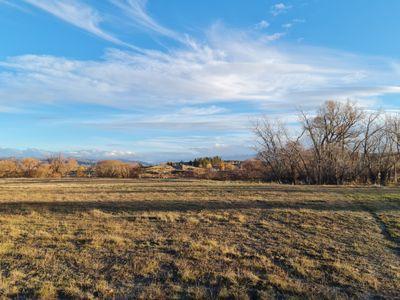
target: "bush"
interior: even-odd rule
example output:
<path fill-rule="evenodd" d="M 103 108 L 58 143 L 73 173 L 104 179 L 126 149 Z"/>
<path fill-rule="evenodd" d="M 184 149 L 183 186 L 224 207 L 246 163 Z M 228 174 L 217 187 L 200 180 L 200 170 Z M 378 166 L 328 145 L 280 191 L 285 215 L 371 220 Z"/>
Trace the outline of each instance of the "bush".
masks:
<path fill-rule="evenodd" d="M 51 177 L 55 177 L 57 178 L 64 177 L 71 174 L 76 172 L 79 166 L 76 160 L 74 159 L 65 159 L 61 156 L 55 156 L 57 157 L 50 158 L 48 161 L 50 165 L 51 173 Z"/>
<path fill-rule="evenodd" d="M 30 178 L 35 177 L 36 177 L 36 174 L 41 164 L 39 160 L 34 158 L 24 158 L 21 162 L 20 167 L 22 176 Z"/>
<path fill-rule="evenodd" d="M 251 159 L 244 161 L 241 165 L 239 170 L 238 171 L 239 175 L 238 175 L 241 179 L 246 180 L 262 180 L 266 179 L 267 168 L 266 167 L 262 161 L 255 159 Z"/>
<path fill-rule="evenodd" d="M 52 177 L 52 170 L 50 164 L 46 163 L 43 163 L 39 165 L 35 173 L 34 172 L 34 177 L 37 178 L 48 178 Z"/>
<path fill-rule="evenodd" d="M 3 178 L 9 178 L 20 177 L 21 174 L 19 173 L 21 172 L 19 166 L 18 161 L 14 160 L 1 160 L 0 163 L 0 177 Z"/>
<path fill-rule="evenodd" d="M 121 178 L 137 178 L 140 173 L 140 166 L 137 164 L 132 164 L 126 163 L 116 160 L 105 160 L 97 163 L 95 169 L 95 173 L 97 177 Z"/>

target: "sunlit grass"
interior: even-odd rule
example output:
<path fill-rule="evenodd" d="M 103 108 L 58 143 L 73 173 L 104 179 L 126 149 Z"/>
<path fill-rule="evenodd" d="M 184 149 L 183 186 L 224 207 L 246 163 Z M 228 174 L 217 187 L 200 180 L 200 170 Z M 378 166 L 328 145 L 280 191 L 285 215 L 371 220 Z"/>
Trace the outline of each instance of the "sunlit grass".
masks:
<path fill-rule="evenodd" d="M 282 186 L 253 183 L 200 181 L 76 180 L 43 181 L 39 180 L 3 180 L 0 185 L 0 297 L 38 297 L 47 299 L 59 297 L 82 298 L 133 298 L 154 299 L 178 297 L 197 298 L 269 298 L 288 296 L 323 298 L 370 298 L 378 296 L 389 298 L 400 297 L 399 221 L 400 211 L 400 190 L 396 188 Z"/>

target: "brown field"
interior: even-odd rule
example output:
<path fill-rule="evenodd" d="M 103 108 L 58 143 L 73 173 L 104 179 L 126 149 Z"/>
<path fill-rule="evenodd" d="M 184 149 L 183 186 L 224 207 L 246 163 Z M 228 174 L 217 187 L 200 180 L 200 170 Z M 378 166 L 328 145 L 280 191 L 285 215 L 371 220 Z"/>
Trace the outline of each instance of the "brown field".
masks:
<path fill-rule="evenodd" d="M 241 182 L 121 180 L 19 180 L 0 180 L 0 297 L 31 298 L 141 298 L 145 299 L 182 298 L 236 298 L 240 299 L 301 298 L 327 299 L 356 298 L 400 298 L 400 188 L 388 188 L 285 186 Z"/>

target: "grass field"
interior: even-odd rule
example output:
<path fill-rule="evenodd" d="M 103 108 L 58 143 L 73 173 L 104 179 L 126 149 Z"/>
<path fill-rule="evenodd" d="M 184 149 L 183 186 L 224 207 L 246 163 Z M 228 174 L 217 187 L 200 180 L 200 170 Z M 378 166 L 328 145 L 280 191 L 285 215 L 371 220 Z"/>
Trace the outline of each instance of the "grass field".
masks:
<path fill-rule="evenodd" d="M 195 181 L 83 180 L 1 180 L 0 186 L 0 297 L 83 298 L 219 298 L 260 299 L 296 297 L 321 299 L 326 298 L 400 298 L 400 188 L 373 188 L 337 187 L 285 186 L 251 183 Z"/>

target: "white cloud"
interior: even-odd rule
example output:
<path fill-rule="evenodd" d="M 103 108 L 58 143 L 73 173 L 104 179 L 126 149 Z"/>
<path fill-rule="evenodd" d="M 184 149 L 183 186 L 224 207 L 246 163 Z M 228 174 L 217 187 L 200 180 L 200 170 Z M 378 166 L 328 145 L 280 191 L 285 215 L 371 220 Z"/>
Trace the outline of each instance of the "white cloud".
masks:
<path fill-rule="evenodd" d="M 326 99 L 348 97 L 363 99 L 380 96 L 386 93 L 398 93 L 396 85 L 400 78 L 395 63 L 390 60 L 362 57 L 335 51 L 296 45 L 281 48 L 270 43 L 276 37 L 260 36 L 256 38 L 239 32 L 235 33 L 222 28 L 213 28 L 208 34 L 208 43 L 201 45 L 196 43 L 192 48 L 172 50 L 167 53 L 156 51 L 148 51 L 140 53 L 110 49 L 102 60 L 94 61 L 73 60 L 51 56 L 28 55 L 12 57 L 0 62 L 0 105 L 7 105 L 11 103 L 81 102 L 99 104 L 122 108 L 132 107 L 149 108 L 157 108 L 161 105 L 169 107 L 212 104 L 218 101 L 232 103 L 239 101 L 253 102 L 262 107 L 286 107 L 300 102 L 312 105 Z"/>
<path fill-rule="evenodd" d="M 265 21 L 267 20 L 263 20 L 261 21 L 255 25 L 255 28 L 259 30 L 267 28 L 270 26 L 269 22 Z"/>
<path fill-rule="evenodd" d="M 267 34 L 253 30 L 247 32 L 226 29 L 220 23 L 210 27 L 202 43 L 160 25 L 146 10 L 146 0 L 109 0 L 124 13 L 135 26 L 182 42 L 184 46 L 166 51 L 141 49 L 130 45 L 135 51 L 116 49 L 108 49 L 100 60 L 77 60 L 54 56 L 38 55 L 26 55 L 10 57 L 0 61 L 0 112 L 18 112 L 18 108 L 27 103 L 39 104 L 48 103 L 87 103 L 125 109 L 139 109 L 146 113 L 133 115 L 129 114 L 93 119 L 58 120 L 76 125 L 97 127 L 105 130 L 140 131 L 146 130 L 171 133 L 171 137 L 162 137 L 144 140 L 130 144 L 130 148 L 147 148 L 149 155 L 162 156 L 161 152 L 175 153 L 181 157 L 223 153 L 227 155 L 246 147 L 251 138 L 251 120 L 258 115 L 257 109 L 271 113 L 283 120 L 295 122 L 292 112 L 298 106 L 309 108 L 328 99 L 356 99 L 365 107 L 375 106 L 380 96 L 388 94 L 400 94 L 400 63 L 390 59 L 361 56 L 327 49 L 287 44 L 280 48 L 277 41 L 286 34 L 281 32 Z M 105 15 L 79 0 L 22 0 L 77 27 L 118 45 L 127 45 L 112 34 L 102 28 Z M 276 16 L 290 9 L 290 5 L 279 3 L 271 7 L 271 13 Z M 234 107 L 238 103 L 253 110 L 249 113 L 237 113 L 223 107 Z M 109 155 L 135 156 L 139 153 L 118 152 L 110 146 Z M 259 29 L 267 28 L 269 23 L 264 20 L 255 26 Z M 186 136 L 188 132 L 203 132 L 203 136 Z M 185 136 L 177 139 L 177 132 L 186 132 Z M 295 19 L 290 24 L 302 22 Z"/>
<path fill-rule="evenodd" d="M 124 20 L 123 23 L 131 24 L 143 30 L 147 30 L 170 38 L 186 44 L 190 43 L 190 37 L 173 31 L 161 25 L 149 15 L 146 9 L 147 0 L 109 0 L 109 2 L 120 10 L 120 14 L 108 15 L 112 12 L 105 11 L 101 12 L 95 9 L 91 6 L 80 0 L 21 0 L 52 15 L 68 23 L 86 31 L 100 38 L 118 45 L 127 47 L 139 52 L 145 52 L 146 50 L 131 44 L 125 42 L 103 29 L 102 26 L 106 19 L 115 19 Z M 0 0 L 0 4 L 2 3 L 9 4 L 7 0 Z"/>
<path fill-rule="evenodd" d="M 188 115 L 192 116 L 194 115 L 198 116 L 209 115 L 213 115 L 226 112 L 228 111 L 227 109 L 213 105 L 212 106 L 202 107 L 185 107 L 181 109 L 180 110 L 179 112 L 184 115 Z"/>
<path fill-rule="evenodd" d="M 164 36 L 186 43 L 186 39 L 182 35 L 171 30 L 161 25 L 149 15 L 146 9 L 147 0 L 110 0 L 114 5 L 118 7 L 129 17 L 133 24 L 140 27 L 151 31 Z"/>
<path fill-rule="evenodd" d="M 293 19 L 291 22 L 283 24 L 282 27 L 282 28 L 289 29 L 293 27 L 294 27 L 294 25 L 298 24 L 305 23 L 305 20 L 303 19 Z"/>
<path fill-rule="evenodd" d="M 110 130 L 121 130 L 130 132 L 135 131 L 152 130 L 156 132 L 165 131 L 170 131 L 175 132 L 179 131 L 192 132 L 206 131 L 219 132 L 249 132 L 251 129 L 251 120 L 256 118 L 259 114 L 232 113 L 226 114 L 196 114 L 196 112 L 181 110 L 176 113 L 148 113 L 144 115 L 119 115 L 103 119 L 87 120 L 79 122 L 80 124 Z M 77 120 L 71 122 L 77 123 Z"/>
<path fill-rule="evenodd" d="M 283 3 L 277 3 L 271 7 L 271 13 L 273 16 L 277 16 L 288 11 L 288 10 L 292 8 L 292 6 L 291 5 L 287 5 Z"/>
<path fill-rule="evenodd" d="M 114 150 L 85 149 L 67 150 L 63 149 L 60 151 L 51 151 L 33 148 L 22 149 L 8 148 L 0 147 L 0 158 L 4 158 L 13 157 L 18 158 L 33 157 L 42 159 L 46 159 L 59 154 L 62 153 L 63 156 L 68 157 L 73 157 L 79 159 L 112 159 L 116 158 L 121 159 L 136 160 L 138 155 L 134 151 Z"/>
<path fill-rule="evenodd" d="M 306 21 L 307 20 L 303 19 L 295 18 L 297 19 L 293 19 L 292 22 L 295 23 L 305 23 Z"/>
<path fill-rule="evenodd" d="M 104 39 L 114 42 L 118 43 L 119 41 L 110 35 L 106 33 L 101 29 L 100 30 L 99 24 L 102 20 L 102 19 L 98 12 L 91 7 L 79 1 L 75 0 L 55 0 L 51 1 L 45 0 L 23 0 L 26 2 L 51 14 L 75 26 L 85 30 L 94 34 Z"/>
<path fill-rule="evenodd" d="M 8 113 L 12 114 L 17 113 L 22 113 L 26 112 L 25 110 L 21 109 L 11 106 L 0 105 L 0 113 Z"/>
<path fill-rule="evenodd" d="M 141 49 L 137 47 L 124 42 L 119 39 L 118 38 L 102 29 L 100 25 L 103 21 L 102 15 L 92 7 L 78 0 L 22 0 L 31 5 L 49 13 L 62 20 L 88 32 L 100 38 L 115 44 L 128 47 L 141 52 Z"/>
<path fill-rule="evenodd" d="M 287 34 L 284 32 L 279 32 L 269 35 L 264 35 L 259 39 L 262 41 L 268 43 L 266 42 L 270 42 L 278 40 L 285 36 Z"/>
<path fill-rule="evenodd" d="M 0 0 L 0 5 L 5 5 L 18 10 L 25 13 L 30 13 L 30 11 L 25 8 L 14 1 L 6 0 Z"/>
<path fill-rule="evenodd" d="M 254 155 L 253 144 L 254 146 L 254 139 L 250 132 L 246 134 L 235 134 L 220 136 L 205 136 L 197 135 L 183 137 L 167 136 L 153 138 L 133 143 L 132 146 L 138 148 L 146 147 L 148 150 L 143 153 L 138 154 L 138 157 L 146 161 L 163 161 L 170 160 L 171 157 L 175 157 L 179 160 L 188 160 L 203 156 L 210 156 L 219 155 L 226 159 L 247 159 Z M 162 153 L 153 149 L 165 149 Z"/>
<path fill-rule="evenodd" d="M 108 115 L 102 118 L 92 119 L 50 120 L 51 124 L 59 122 L 72 126 L 98 128 L 99 132 L 113 130 L 127 132 L 131 134 L 147 132 L 161 136 L 120 146 L 111 146 L 104 150 L 122 157 L 132 157 L 143 160 L 185 159 L 208 154 L 234 155 L 239 156 L 249 152 L 248 146 L 251 140 L 251 121 L 264 112 L 271 116 L 290 122 L 296 122 L 293 112 L 298 106 L 308 109 L 328 99 L 352 99 L 367 107 L 373 107 L 380 96 L 387 94 L 400 94 L 400 64 L 393 60 L 371 57 L 363 57 L 332 50 L 286 44 L 283 49 L 272 41 L 265 42 L 265 35 L 229 30 L 220 26 L 214 26 L 207 34 L 207 41 L 203 44 L 193 42 L 191 47 L 164 52 L 158 51 L 145 51 L 141 53 L 109 49 L 102 60 L 75 60 L 52 56 L 27 55 L 11 57 L 0 62 L 0 108 L 22 107 L 24 103 L 91 103 L 126 109 L 140 109 L 143 114 L 132 114 Z M 248 113 L 238 113 L 232 110 L 238 102 L 254 109 Z M 134 153 L 115 152 L 116 148 L 124 148 L 120 151 L 138 150 Z M 107 157 L 105 153 L 98 153 L 98 157 Z M 231 111 L 224 107 L 233 107 Z"/>

